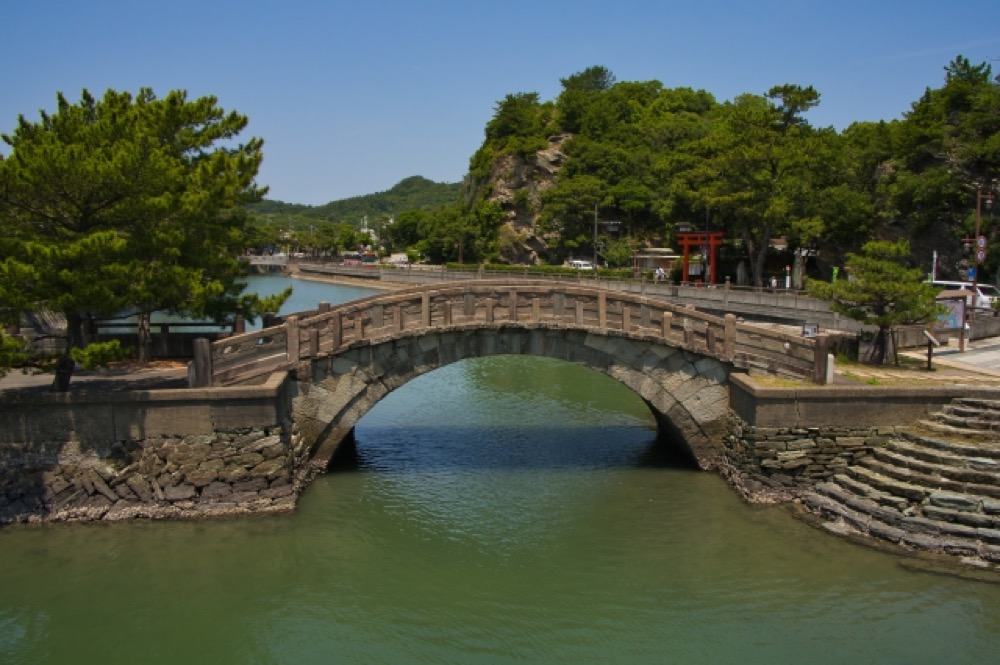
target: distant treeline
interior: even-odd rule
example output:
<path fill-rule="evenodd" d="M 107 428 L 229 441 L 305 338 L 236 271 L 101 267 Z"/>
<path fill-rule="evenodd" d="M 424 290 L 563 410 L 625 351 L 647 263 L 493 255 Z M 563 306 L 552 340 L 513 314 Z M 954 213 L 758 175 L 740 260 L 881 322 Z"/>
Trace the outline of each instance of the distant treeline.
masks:
<path fill-rule="evenodd" d="M 461 183 L 437 183 L 420 176 L 412 176 L 401 181 L 388 191 L 369 194 L 331 202 L 318 206 L 313 206 L 268 200 L 250 204 L 247 208 L 252 218 L 260 223 L 294 229 L 317 221 L 343 223 L 360 227 L 363 217 L 367 216 L 370 225 L 374 226 L 381 217 L 395 215 L 408 210 L 427 210 L 457 203 Z"/>

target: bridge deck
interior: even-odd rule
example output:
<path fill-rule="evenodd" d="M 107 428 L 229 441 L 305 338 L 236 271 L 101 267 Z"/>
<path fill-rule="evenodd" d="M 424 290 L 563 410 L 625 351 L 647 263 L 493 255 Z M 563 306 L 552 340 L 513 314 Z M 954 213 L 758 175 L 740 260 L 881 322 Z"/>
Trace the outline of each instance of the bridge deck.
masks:
<path fill-rule="evenodd" d="M 734 315 L 714 316 L 690 308 L 631 293 L 612 291 L 578 283 L 505 279 L 423 285 L 352 301 L 333 307 L 323 303 L 315 310 L 287 316 L 283 325 L 228 338 L 211 344 L 211 385 L 230 385 L 247 382 L 278 369 L 292 369 L 302 361 L 330 355 L 359 343 L 375 343 L 397 337 L 427 334 L 435 331 L 461 329 L 473 330 L 515 326 L 524 328 L 580 330 L 600 335 L 620 335 L 675 347 L 723 360 L 735 367 L 816 380 L 825 375 L 825 346 L 817 350 L 817 340 L 738 322 Z"/>

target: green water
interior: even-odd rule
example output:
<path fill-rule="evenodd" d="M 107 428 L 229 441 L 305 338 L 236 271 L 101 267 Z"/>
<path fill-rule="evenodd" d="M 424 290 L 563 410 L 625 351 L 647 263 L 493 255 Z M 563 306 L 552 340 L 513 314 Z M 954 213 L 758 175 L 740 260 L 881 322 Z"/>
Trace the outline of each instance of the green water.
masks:
<path fill-rule="evenodd" d="M 744 506 L 720 479 L 679 466 L 656 436 L 654 423 L 642 401 L 624 387 L 590 370 L 544 359 L 496 357 L 453 364 L 421 377 L 391 394 L 358 424 L 356 450 L 310 487 L 294 514 L 192 523 L 137 523 L 0 528 L 0 664 L 23 663 L 765 663 L 994 663 L 1000 658 L 1000 586 L 911 570 L 895 557 L 849 544 L 793 519 L 785 510 Z"/>

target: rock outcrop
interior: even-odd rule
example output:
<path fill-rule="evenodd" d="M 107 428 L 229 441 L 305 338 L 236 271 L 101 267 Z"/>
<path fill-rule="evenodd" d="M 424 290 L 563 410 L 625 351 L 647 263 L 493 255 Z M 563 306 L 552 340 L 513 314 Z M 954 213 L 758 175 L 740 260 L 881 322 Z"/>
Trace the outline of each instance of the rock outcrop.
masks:
<path fill-rule="evenodd" d="M 501 257 L 504 261 L 515 264 L 536 264 L 545 259 L 549 249 L 548 238 L 537 227 L 542 193 L 554 185 L 556 178 L 566 159 L 563 146 L 572 135 L 564 134 L 550 137 L 547 147 L 528 158 L 509 154 L 498 157 L 494 162 L 489 176 L 483 188 L 487 200 L 498 205 L 505 211 L 507 218 L 500 230 L 500 243 Z"/>

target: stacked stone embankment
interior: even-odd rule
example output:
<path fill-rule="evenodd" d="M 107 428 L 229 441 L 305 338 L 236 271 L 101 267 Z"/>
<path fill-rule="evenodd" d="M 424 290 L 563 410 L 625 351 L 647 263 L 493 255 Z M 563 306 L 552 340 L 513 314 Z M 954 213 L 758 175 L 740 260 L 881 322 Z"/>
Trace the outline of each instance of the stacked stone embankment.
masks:
<path fill-rule="evenodd" d="M 63 445 L 49 447 L 5 445 L 0 475 L 0 523 L 83 520 L 117 520 L 135 518 L 183 518 L 291 510 L 295 503 L 293 446 L 282 429 L 253 427 L 204 435 L 117 441 L 102 451 Z"/>
<path fill-rule="evenodd" d="M 874 427 L 867 426 L 857 427 L 772 427 L 750 425 L 731 412 L 727 427 L 728 431 L 724 441 L 724 456 L 723 473 L 732 486 L 740 492 L 746 500 L 756 503 L 781 503 L 796 499 L 811 488 L 869 457 L 875 449 L 885 444 L 887 436 Z"/>
<path fill-rule="evenodd" d="M 929 420 L 920 422 L 918 429 L 901 431 L 852 465 L 847 466 L 802 495 L 803 506 L 826 520 L 825 527 L 836 533 L 863 535 L 906 548 L 961 557 L 967 562 L 994 566 L 1000 563 L 1000 441 L 992 431 L 1000 422 L 1000 401 L 957 399 Z"/>
<path fill-rule="evenodd" d="M 291 510 L 303 483 L 303 468 L 309 452 L 292 419 L 287 394 L 287 374 L 275 374 L 260 386 L 222 389 L 94 390 L 60 393 L 10 391 L 0 395 L 0 523 L 78 520 L 117 520 L 133 518 L 185 518 Z"/>

